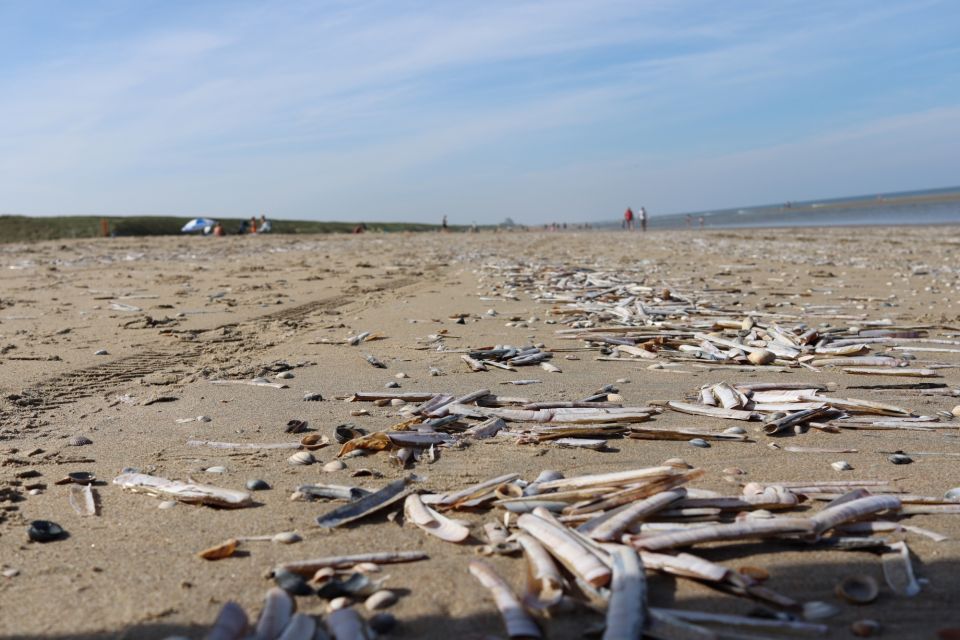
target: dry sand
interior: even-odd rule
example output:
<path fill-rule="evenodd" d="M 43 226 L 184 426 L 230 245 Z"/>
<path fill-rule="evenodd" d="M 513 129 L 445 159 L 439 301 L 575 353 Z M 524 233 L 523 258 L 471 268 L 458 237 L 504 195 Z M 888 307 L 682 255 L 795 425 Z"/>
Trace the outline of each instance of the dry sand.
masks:
<path fill-rule="evenodd" d="M 388 550 L 424 550 L 429 561 L 388 567 L 388 586 L 399 591 L 397 638 L 478 638 L 504 634 L 489 595 L 466 571 L 477 545 L 453 546 L 380 516 L 334 532 L 319 531 L 313 520 L 331 505 L 288 500 L 297 484 L 326 481 L 375 488 L 407 474 L 383 453 L 347 461 L 348 470 L 324 474 L 320 465 L 291 467 L 284 451 L 242 453 L 187 447 L 188 438 L 256 443 L 289 440 L 282 430 L 290 418 L 306 419 L 321 434 L 348 420 L 373 431 L 398 423 L 396 408 L 336 400 L 358 390 L 376 391 L 405 371 L 400 390 L 463 393 L 481 388 L 542 400 L 574 400 L 615 381 L 629 405 L 683 398 L 706 382 L 783 381 L 835 382 L 850 397 L 892 402 L 926 415 L 954 407 L 952 398 L 921 397 L 915 390 L 848 390 L 851 385 L 911 381 L 798 370 L 786 374 L 651 370 L 643 363 L 597 362 L 589 351 L 576 361 L 558 360 L 564 372 L 468 372 L 457 356 L 425 348 L 424 337 L 446 328 L 448 349 L 504 343 L 560 346 L 548 308 L 521 293 L 516 299 L 481 300 L 495 285 L 483 265 L 545 260 L 576 266 L 643 265 L 646 283 L 690 294 L 720 285 L 738 288 L 743 310 L 775 308 L 799 314 L 801 305 L 837 305 L 845 314 L 960 327 L 956 228 L 925 228 L 578 234 L 372 235 L 352 237 L 149 238 L 0 245 L 0 568 L 20 571 L 0 580 L 0 636 L 7 638 L 201 637 L 223 602 L 233 599 L 255 614 L 269 585 L 263 573 L 278 562 L 335 554 Z M 906 466 L 893 466 L 879 450 L 959 452 L 956 433 L 845 431 L 839 434 L 811 432 L 790 440 L 804 446 L 855 447 L 860 453 L 837 455 L 788 453 L 757 444 L 717 443 L 705 450 L 680 442 L 614 440 L 614 452 L 581 451 L 495 439 L 441 454 L 436 462 L 413 467 L 427 490 L 443 491 L 512 471 L 531 481 L 542 469 L 557 469 L 568 475 L 649 466 L 678 455 L 708 473 L 696 486 L 730 492 L 720 470 L 737 465 L 753 480 L 893 479 L 910 492 L 937 496 L 960 483 L 956 457 L 925 456 Z M 859 608 L 838 602 L 833 587 L 844 576 L 865 572 L 884 584 L 878 558 L 868 552 L 806 551 L 776 543 L 719 545 L 702 553 L 731 567 L 759 565 L 771 572 L 769 586 L 803 601 L 822 600 L 840 604 L 841 613 L 828 621 L 832 637 L 850 637 L 847 625 L 861 617 L 881 620 L 887 638 L 934 637 L 936 628 L 960 626 L 957 603 L 960 514 L 916 517 L 910 522 L 949 535 L 945 543 L 909 536 L 923 592 L 908 600 L 884 587 L 877 602 Z M 274 489 L 255 494 L 256 508 L 224 510 L 184 505 L 158 510 L 160 500 L 108 484 L 125 466 L 240 489 L 249 478 L 266 479 Z M 650 603 L 687 609 L 747 613 L 754 604 L 685 580 L 650 575 Z M 305 539 L 296 545 L 250 543 L 239 557 L 208 563 L 194 553 L 229 537 L 267 534 L 296 529 Z M 96 472 L 101 513 L 82 519 L 67 504 L 68 487 L 53 484 L 69 471 Z M 250 379 L 279 360 L 295 365 L 288 389 L 210 384 L 212 378 Z M 549 638 L 577 638 L 603 618 L 582 611 L 558 615 L 545 623 Z M 28 543 L 25 526 L 33 519 L 54 519 L 70 537 L 46 544 Z M 654 421 L 662 427 L 725 427 L 722 421 L 665 412 Z M 497 557 L 492 562 L 517 589 L 523 584 L 522 560 Z M 379 332 L 388 338 L 358 347 L 323 344 L 363 331 Z M 542 384 L 514 388 L 497 383 L 518 378 L 541 378 Z M 324 602 L 300 597 L 300 610 L 320 613 Z M 380 471 L 384 479 L 349 477 L 359 467 Z M 856 469 L 839 475 L 829 463 L 843 457 Z M 499 516 L 492 511 L 466 516 L 477 526 Z M 375 370 L 362 357 L 373 353 L 390 367 Z M 93 445 L 66 446 L 72 435 L 88 435 Z M 957 387 L 956 369 L 942 369 L 942 381 Z M 173 403 L 142 404 L 159 394 L 177 397 Z M 322 463 L 334 459 L 334 446 L 316 452 Z M 303 402 L 307 391 L 322 392 L 324 402 Z M 177 424 L 176 419 L 201 415 L 212 421 Z M 960 362 L 954 354 L 935 354 L 930 360 Z M 451 314 L 470 314 L 465 325 L 454 324 Z M 228 470 L 221 476 L 202 471 L 218 464 Z M 350 417 L 357 408 L 368 408 L 370 416 Z M 507 327 L 510 318 L 538 320 Z M 114 302 L 143 309 L 117 311 Z"/>

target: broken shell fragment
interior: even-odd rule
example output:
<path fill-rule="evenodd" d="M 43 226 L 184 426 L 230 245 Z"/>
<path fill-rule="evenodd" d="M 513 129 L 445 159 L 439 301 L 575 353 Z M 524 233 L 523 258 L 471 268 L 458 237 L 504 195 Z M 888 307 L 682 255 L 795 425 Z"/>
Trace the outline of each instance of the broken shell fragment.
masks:
<path fill-rule="evenodd" d="M 301 451 L 291 455 L 288 459 L 288 463 L 295 465 L 308 465 L 312 464 L 316 461 L 314 456 L 308 451 Z"/>
<path fill-rule="evenodd" d="M 832 468 L 837 471 L 846 471 L 851 470 L 854 468 L 846 461 L 841 460 L 831 463 Z"/>
<path fill-rule="evenodd" d="M 222 543 L 199 552 L 197 556 L 206 560 L 218 560 L 232 556 L 235 552 L 239 544 L 238 540 L 231 538 Z"/>
<path fill-rule="evenodd" d="M 960 500 L 960 487 L 959 487 L 948 490 L 945 494 L 945 499 L 950 500 Z"/>
<path fill-rule="evenodd" d="M 322 394 L 315 392 L 309 392 L 304 395 L 303 400 L 306 401 L 322 401 L 323 399 Z"/>
<path fill-rule="evenodd" d="M 875 600 L 879 594 L 879 587 L 875 579 L 869 576 L 850 576 L 841 581 L 835 588 L 836 595 L 853 604 L 867 604 Z"/>

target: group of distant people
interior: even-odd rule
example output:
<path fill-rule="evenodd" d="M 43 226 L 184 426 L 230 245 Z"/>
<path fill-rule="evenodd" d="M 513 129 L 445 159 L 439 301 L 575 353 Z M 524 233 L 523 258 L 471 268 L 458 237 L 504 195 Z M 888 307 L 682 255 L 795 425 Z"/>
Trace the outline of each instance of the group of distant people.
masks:
<path fill-rule="evenodd" d="M 249 221 L 245 220 L 240 224 L 237 233 L 241 235 L 248 234 L 267 233 L 272 230 L 271 222 L 267 219 L 265 215 L 261 215 L 259 222 L 255 216 L 251 216 Z M 224 235 L 221 228 L 221 233 L 218 235 Z"/>
<path fill-rule="evenodd" d="M 629 206 L 624 213 L 624 219 L 622 223 L 622 228 L 629 231 L 634 230 L 634 221 L 635 217 L 639 218 L 640 227 L 643 232 L 647 231 L 648 216 L 644 207 L 640 207 L 639 214 L 636 216 Z"/>

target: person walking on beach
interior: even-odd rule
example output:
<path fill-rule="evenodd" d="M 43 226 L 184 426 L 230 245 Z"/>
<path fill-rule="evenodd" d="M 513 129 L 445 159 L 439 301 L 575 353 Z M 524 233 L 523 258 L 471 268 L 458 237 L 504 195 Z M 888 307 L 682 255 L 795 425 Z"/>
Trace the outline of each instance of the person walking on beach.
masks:
<path fill-rule="evenodd" d="M 647 228 L 647 213 L 644 207 L 641 207 L 639 213 L 639 219 L 642 232 L 646 232 Z"/>
<path fill-rule="evenodd" d="M 700 215 L 699 220 L 699 229 L 702 230 L 704 229 L 705 221 L 705 217 Z"/>
<path fill-rule="evenodd" d="M 443 233 L 448 231 L 448 222 L 447 217 L 445 214 L 442 219 L 442 229 Z"/>
<path fill-rule="evenodd" d="M 631 208 L 629 206 L 624 213 L 624 217 L 623 228 L 629 231 L 633 230 L 633 226 L 634 214 Z"/>

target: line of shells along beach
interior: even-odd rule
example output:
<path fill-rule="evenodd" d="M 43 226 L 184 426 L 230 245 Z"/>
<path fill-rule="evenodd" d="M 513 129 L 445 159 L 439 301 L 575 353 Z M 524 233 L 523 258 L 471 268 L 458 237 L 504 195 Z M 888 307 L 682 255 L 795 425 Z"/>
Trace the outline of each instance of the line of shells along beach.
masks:
<path fill-rule="evenodd" d="M 960 638 L 957 571 L 960 558 L 960 379 L 960 265 L 953 228 L 877 229 L 470 234 L 124 239 L 0 245 L 0 636 L 11 638 L 206 638 L 210 639 L 531 638 Z"/>

